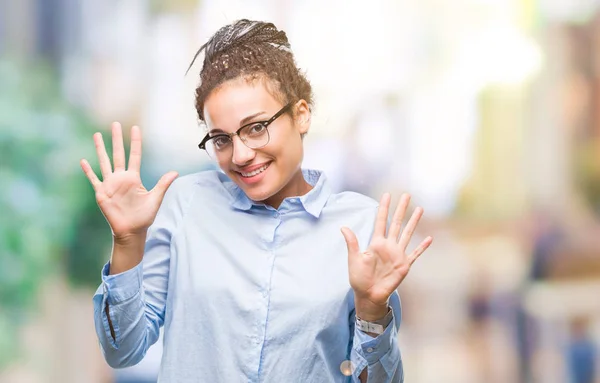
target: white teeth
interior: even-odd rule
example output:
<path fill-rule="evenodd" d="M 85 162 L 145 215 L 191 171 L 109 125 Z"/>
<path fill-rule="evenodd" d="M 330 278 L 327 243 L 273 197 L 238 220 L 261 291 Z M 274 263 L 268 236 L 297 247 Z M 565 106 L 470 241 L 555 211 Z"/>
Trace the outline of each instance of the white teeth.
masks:
<path fill-rule="evenodd" d="M 247 173 L 240 172 L 240 174 L 244 177 L 251 177 L 256 175 L 262 172 L 267 169 L 270 164 L 267 164 L 262 167 L 251 172 Z"/>

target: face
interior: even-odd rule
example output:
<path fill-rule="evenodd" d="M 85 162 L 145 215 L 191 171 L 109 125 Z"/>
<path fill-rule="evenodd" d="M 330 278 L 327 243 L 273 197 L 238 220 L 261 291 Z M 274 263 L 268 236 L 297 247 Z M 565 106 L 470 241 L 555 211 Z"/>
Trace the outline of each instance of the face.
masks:
<path fill-rule="evenodd" d="M 269 143 L 259 149 L 251 149 L 241 141 L 239 136 L 233 136 L 233 145 L 217 156 L 219 166 L 253 201 L 261 201 L 277 208 L 284 198 L 305 194 L 311 187 L 305 182 L 301 172 L 301 165 L 303 157 L 303 145 L 301 136 L 308 131 L 310 124 L 310 111 L 307 104 L 303 99 L 291 105 L 290 111 L 294 111 L 294 118 L 288 113 L 282 114 L 268 126 Z M 263 80 L 234 79 L 225 83 L 211 92 L 204 104 L 204 115 L 210 136 L 223 132 L 228 133 L 235 132 L 241 127 L 250 123 L 267 121 L 285 106 L 268 91 Z"/>

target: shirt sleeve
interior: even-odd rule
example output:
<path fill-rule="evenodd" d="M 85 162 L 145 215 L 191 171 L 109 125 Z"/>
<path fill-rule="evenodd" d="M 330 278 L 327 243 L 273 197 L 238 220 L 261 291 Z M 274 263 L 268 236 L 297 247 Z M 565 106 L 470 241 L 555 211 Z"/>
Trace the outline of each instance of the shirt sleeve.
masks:
<path fill-rule="evenodd" d="M 351 353 L 351 360 L 353 367 L 352 381 L 356 383 L 360 383 L 359 377 L 365 368 L 367 369 L 369 383 L 403 383 L 403 369 L 398 342 L 398 331 L 401 320 L 401 307 L 398 293 L 394 292 L 390 298 L 390 303 L 393 313 L 393 319 L 388 325 L 383 333 L 374 338 L 355 327 L 355 314 L 351 315 L 351 332 L 353 335 Z"/>
<path fill-rule="evenodd" d="M 148 230 L 143 259 L 136 267 L 119 274 L 109 275 L 110 264 L 106 264 L 102 271 L 102 281 L 93 298 L 95 328 L 105 360 L 112 368 L 121 368 L 135 365 L 143 359 L 149 347 L 158 340 L 160 327 L 164 324 L 171 253 L 171 241 L 184 210 L 182 198 L 183 193 L 177 193 L 180 183 L 177 179 L 167 191 L 154 222 Z"/>

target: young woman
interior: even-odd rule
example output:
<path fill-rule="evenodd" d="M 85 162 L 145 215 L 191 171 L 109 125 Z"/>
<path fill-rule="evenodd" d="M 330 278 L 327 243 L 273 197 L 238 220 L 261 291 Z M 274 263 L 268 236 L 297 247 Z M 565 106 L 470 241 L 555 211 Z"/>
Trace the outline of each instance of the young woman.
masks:
<path fill-rule="evenodd" d="M 222 172 L 208 171 L 177 178 L 175 171 L 164 175 L 153 190 L 147 191 L 140 181 L 141 135 L 139 127 L 132 127 L 130 158 L 126 169 L 121 126 L 115 122 L 112 127 L 113 167 L 99 132 L 94 137 L 102 178 L 101 182 L 85 159 L 80 162 L 96 193 L 97 201 L 113 232 L 113 255 L 102 271 L 102 283 L 94 297 L 96 331 L 107 363 L 114 368 L 136 365 L 159 336 L 159 328 L 164 325 L 164 347 L 159 382 L 402 382 L 403 374 L 397 336 L 401 315 L 400 301 L 396 290 L 417 258 L 433 241 L 429 236 L 413 251 L 406 250 L 423 210 L 417 207 L 405 227 L 401 229 L 410 197 L 403 194 L 388 227 L 389 194 L 384 194 L 379 204 L 366 196 L 349 192 L 332 194 L 324 174 L 316 170 L 302 169 L 303 138 L 310 128 L 312 97 L 311 86 L 296 65 L 285 33 L 270 23 L 242 20 L 221 28 L 199 51 L 205 54 L 196 95 L 196 107 L 200 121 L 206 124 L 207 134 L 199 145 L 217 162 Z"/>

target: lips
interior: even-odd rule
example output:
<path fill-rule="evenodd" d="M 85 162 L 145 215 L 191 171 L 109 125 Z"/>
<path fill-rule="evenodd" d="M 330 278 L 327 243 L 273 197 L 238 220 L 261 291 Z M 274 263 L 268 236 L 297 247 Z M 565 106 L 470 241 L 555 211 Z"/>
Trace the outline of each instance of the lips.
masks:
<path fill-rule="evenodd" d="M 242 169 L 235 171 L 243 177 L 251 177 L 255 175 L 259 174 L 265 170 L 269 167 L 271 162 L 268 162 L 264 163 L 251 166 L 245 167 Z"/>

